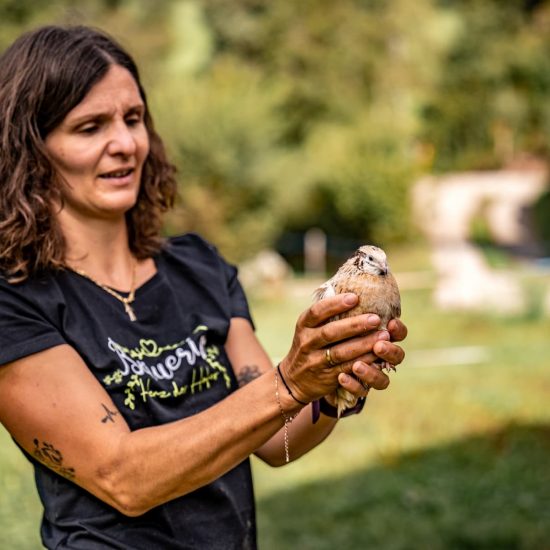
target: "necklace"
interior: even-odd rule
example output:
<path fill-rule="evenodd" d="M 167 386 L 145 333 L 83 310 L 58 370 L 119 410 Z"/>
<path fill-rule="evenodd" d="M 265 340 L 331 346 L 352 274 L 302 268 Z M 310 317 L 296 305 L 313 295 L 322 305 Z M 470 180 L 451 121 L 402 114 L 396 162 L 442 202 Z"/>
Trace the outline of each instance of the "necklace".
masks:
<path fill-rule="evenodd" d="M 136 315 L 131 305 L 135 299 L 135 291 L 136 269 L 136 263 L 134 260 L 132 268 L 132 275 L 131 288 L 128 296 L 123 296 L 111 288 L 101 283 L 82 270 L 76 268 L 68 267 L 73 271 L 89 280 L 122 303 L 127 314 L 132 322 L 136 321 L 137 319 Z"/>

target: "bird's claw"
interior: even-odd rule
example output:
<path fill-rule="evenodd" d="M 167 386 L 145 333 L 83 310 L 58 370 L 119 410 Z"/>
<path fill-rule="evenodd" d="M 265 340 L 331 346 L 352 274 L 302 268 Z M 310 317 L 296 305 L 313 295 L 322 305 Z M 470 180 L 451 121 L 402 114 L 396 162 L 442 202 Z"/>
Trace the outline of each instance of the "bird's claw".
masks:
<path fill-rule="evenodd" d="M 395 372 L 397 371 L 396 366 L 388 362 L 384 362 L 382 366 L 382 370 L 386 370 L 386 372 L 394 371 Z"/>
<path fill-rule="evenodd" d="M 388 372 L 392 371 L 396 372 L 397 371 L 396 366 L 386 361 L 385 361 L 378 360 L 373 363 L 373 366 L 376 366 L 380 371 L 384 371 Z"/>

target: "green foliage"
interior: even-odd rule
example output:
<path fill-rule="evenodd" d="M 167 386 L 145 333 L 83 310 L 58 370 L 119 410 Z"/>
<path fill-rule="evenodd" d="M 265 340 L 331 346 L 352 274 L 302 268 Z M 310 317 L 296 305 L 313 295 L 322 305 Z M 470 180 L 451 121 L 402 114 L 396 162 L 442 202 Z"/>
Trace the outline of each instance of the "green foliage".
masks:
<path fill-rule="evenodd" d="M 52 24 L 97 24 L 101 23 L 103 18 L 111 16 L 121 5 L 132 3 L 121 0 L 57 0 L 53 2 L 40 2 L 38 6 L 36 0 L 0 0 L 0 19 L 1 23 L 0 36 L 0 51 L 4 50 L 22 31 L 29 30 L 39 25 Z"/>
<path fill-rule="evenodd" d="M 330 123 L 319 125 L 303 147 L 303 154 L 299 156 L 294 175 L 302 194 L 297 201 L 288 196 L 285 206 L 287 227 L 294 231 L 305 231 L 308 227 L 315 226 L 323 228 L 330 236 L 351 237 L 368 242 L 384 242 L 405 238 L 408 227 L 408 188 L 414 173 L 413 163 L 407 150 L 399 149 L 399 143 L 395 138 L 401 129 L 390 120 L 376 121 L 376 109 L 365 113 L 351 123 Z M 377 127 L 379 131 L 373 132 L 372 127 Z"/>
<path fill-rule="evenodd" d="M 0 424 L 0 527 L 2 534 L 2 545 L 13 550 L 35 550 L 41 548 L 39 532 L 40 514 L 40 507 L 36 490 L 34 486 L 34 479 L 31 465 L 23 456 L 2 426 Z"/>
<path fill-rule="evenodd" d="M 422 96 L 422 84 L 433 78 L 433 68 L 437 65 L 435 53 L 443 47 L 433 30 L 439 21 L 438 13 L 428 1 L 409 3 L 398 1 L 362 5 L 350 1 L 329 3 L 313 0 L 300 4 L 285 2 L 262 4 L 252 2 L 224 3 L 214 0 L 204 3 L 219 41 L 221 54 L 235 56 L 242 63 L 262 67 L 263 71 L 285 87 L 276 114 L 282 125 L 281 144 L 291 153 L 280 167 L 291 171 L 277 178 L 287 186 L 274 194 L 272 203 L 278 211 L 277 221 L 280 229 L 302 232 L 315 225 L 334 235 L 341 235 L 358 240 L 384 242 L 403 238 L 408 232 L 408 187 L 415 177 L 419 162 L 414 150 L 416 121 L 413 109 Z M 411 17 L 430 21 L 429 25 L 412 30 L 409 24 Z"/>
<path fill-rule="evenodd" d="M 544 250 L 547 255 L 550 255 L 550 191 L 546 191 L 539 199 L 534 206 L 534 219 L 535 227 Z"/>
<path fill-rule="evenodd" d="M 437 84 L 432 91 L 432 98 L 424 106 L 424 138 L 435 146 L 435 169 L 448 170 L 497 167 L 512 161 L 519 153 L 549 154 L 547 136 L 550 112 L 546 98 L 550 89 L 550 70 L 548 22 L 550 14 L 547 2 L 526 3 L 471 0 L 467 2 L 447 1 L 445 5 L 459 16 L 460 28 L 447 55 Z"/>
<path fill-rule="evenodd" d="M 490 206 L 490 202 L 483 202 L 471 219 L 469 237 L 474 243 L 480 246 L 484 246 L 494 244 L 494 240 L 489 226 L 487 213 Z"/>
<path fill-rule="evenodd" d="M 495 243 L 488 220 L 488 210 L 490 206 L 490 201 L 484 201 L 479 207 L 471 219 L 468 237 L 477 247 L 482 253 L 489 267 L 496 269 L 508 267 L 510 263 L 510 253 L 500 247 Z"/>
<path fill-rule="evenodd" d="M 273 113 L 281 93 L 280 88 L 264 78 L 256 69 L 236 64 L 233 59 L 227 58 L 217 62 L 209 71 L 200 75 L 175 78 L 170 74 L 165 85 L 156 88 L 153 100 L 161 132 L 170 144 L 170 150 L 179 167 L 181 204 L 169 219 L 170 231 L 195 230 L 212 240 L 234 260 L 240 260 L 273 242 L 278 217 L 272 201 L 281 176 L 280 166 L 284 161 L 285 154 L 277 144 L 281 134 L 280 123 Z"/>
<path fill-rule="evenodd" d="M 105 28 L 136 54 L 159 127 L 180 170 L 181 206 L 168 222 L 168 231 L 198 230 L 216 243 L 233 260 L 243 259 L 289 232 L 299 233 L 318 225 L 335 237 L 384 244 L 405 239 L 409 234 L 409 187 L 421 171 L 482 168 L 503 166 L 520 154 L 548 155 L 550 66 L 549 2 L 543 0 L 503 2 L 495 0 L 375 0 L 307 1 L 211 0 L 59 0 L 38 5 L 30 0 L 0 0 L 0 48 L 7 46 L 20 31 L 48 22 L 93 24 Z"/>

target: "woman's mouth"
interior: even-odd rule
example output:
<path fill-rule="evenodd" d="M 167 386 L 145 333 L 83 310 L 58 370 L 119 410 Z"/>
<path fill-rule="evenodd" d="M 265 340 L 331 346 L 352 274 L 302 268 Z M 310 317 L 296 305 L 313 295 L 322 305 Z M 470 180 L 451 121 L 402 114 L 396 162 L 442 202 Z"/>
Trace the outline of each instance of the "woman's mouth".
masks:
<path fill-rule="evenodd" d="M 126 169 L 122 169 L 105 173 L 100 175 L 99 177 L 106 179 L 117 179 L 124 178 L 130 175 L 135 170 L 132 168 L 128 168 Z"/>

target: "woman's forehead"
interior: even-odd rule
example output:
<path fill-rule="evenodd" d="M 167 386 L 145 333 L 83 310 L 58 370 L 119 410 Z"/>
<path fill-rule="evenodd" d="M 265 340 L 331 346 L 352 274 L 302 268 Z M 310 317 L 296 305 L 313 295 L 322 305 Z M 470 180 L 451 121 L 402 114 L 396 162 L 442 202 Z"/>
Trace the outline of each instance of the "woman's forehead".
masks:
<path fill-rule="evenodd" d="M 73 120 L 95 114 L 101 115 L 113 114 L 118 111 L 127 111 L 133 109 L 143 108 L 144 104 L 137 84 L 131 73 L 126 69 L 118 65 L 112 65 L 102 79 L 93 85 L 81 102 L 76 105 L 66 116 L 66 120 Z"/>

